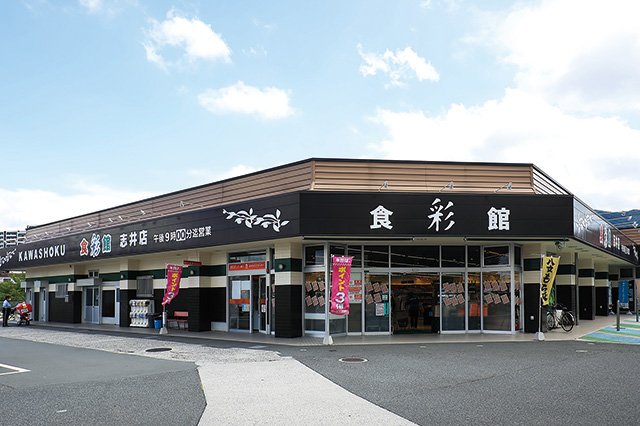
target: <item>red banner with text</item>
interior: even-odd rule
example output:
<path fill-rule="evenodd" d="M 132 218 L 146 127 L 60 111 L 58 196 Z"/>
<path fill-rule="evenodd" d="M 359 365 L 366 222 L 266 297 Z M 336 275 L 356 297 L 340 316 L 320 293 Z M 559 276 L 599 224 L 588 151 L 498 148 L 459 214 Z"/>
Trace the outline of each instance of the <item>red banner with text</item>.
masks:
<path fill-rule="evenodd" d="M 330 313 L 337 315 L 349 315 L 349 286 L 351 267 L 353 257 L 347 256 L 332 256 L 331 292 L 330 307 Z"/>
<path fill-rule="evenodd" d="M 173 265 L 169 264 L 167 267 L 167 287 L 163 298 L 162 305 L 163 306 L 170 303 L 178 294 L 179 290 L 182 271 L 183 267 L 178 265 Z"/>

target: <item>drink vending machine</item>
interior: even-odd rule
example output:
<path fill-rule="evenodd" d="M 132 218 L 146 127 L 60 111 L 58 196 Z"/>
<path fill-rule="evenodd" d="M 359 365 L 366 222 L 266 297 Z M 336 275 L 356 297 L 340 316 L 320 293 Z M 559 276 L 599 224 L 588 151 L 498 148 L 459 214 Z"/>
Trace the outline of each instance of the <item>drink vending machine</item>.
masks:
<path fill-rule="evenodd" d="M 130 307 L 130 327 L 150 327 L 150 321 L 153 320 L 154 314 L 154 304 L 152 300 L 138 299 L 134 299 L 129 301 Z"/>

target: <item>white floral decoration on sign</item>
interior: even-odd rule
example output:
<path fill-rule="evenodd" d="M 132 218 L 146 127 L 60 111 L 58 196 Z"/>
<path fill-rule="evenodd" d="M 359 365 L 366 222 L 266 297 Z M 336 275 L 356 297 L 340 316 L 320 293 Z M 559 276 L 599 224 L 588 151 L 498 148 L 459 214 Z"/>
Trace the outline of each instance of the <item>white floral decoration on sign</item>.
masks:
<path fill-rule="evenodd" d="M 7 252 L 5 256 L 0 257 L 0 266 L 1 266 L 9 261 L 13 256 L 17 250 L 18 249 L 14 249 L 13 251 Z"/>
<path fill-rule="evenodd" d="M 260 226 L 266 229 L 270 226 L 272 226 L 273 230 L 280 233 L 280 228 L 288 224 L 290 221 L 286 220 L 280 221 L 281 211 L 277 208 L 275 214 L 266 214 L 262 216 L 259 216 L 254 213 L 251 207 L 248 212 L 244 210 L 233 212 L 223 209 L 223 213 L 227 215 L 226 220 L 233 219 L 238 225 L 243 223 L 249 228 L 253 228 L 253 226 Z"/>

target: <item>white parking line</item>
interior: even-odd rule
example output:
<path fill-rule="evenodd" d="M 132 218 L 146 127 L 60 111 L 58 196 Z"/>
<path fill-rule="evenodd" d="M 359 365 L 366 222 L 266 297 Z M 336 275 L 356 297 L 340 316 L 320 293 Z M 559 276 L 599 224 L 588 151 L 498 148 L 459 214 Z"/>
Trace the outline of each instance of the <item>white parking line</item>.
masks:
<path fill-rule="evenodd" d="M 9 370 L 13 370 L 8 372 L 2 373 L 0 373 L 0 376 L 20 373 L 29 372 L 30 370 L 12 366 L 0 363 L 0 368 L 8 369 Z"/>

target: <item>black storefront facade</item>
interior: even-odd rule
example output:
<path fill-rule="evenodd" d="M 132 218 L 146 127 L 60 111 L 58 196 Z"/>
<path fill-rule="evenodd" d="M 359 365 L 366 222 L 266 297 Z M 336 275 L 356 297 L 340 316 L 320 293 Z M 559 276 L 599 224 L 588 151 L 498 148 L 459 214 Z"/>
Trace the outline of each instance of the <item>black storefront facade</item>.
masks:
<path fill-rule="evenodd" d="M 638 247 L 574 196 L 499 193 L 487 194 L 432 192 L 425 193 L 300 191 L 95 229 L 0 250 L 0 269 L 27 270 L 27 291 L 35 309 L 35 320 L 72 323 L 93 322 L 129 327 L 132 322 L 132 300 L 147 299 L 158 313 L 166 282 L 165 264 L 184 264 L 180 294 L 168 307 L 170 318 L 175 311 L 188 311 L 188 331 L 262 332 L 281 337 L 333 334 L 462 333 L 509 333 L 537 331 L 539 281 L 542 255 L 555 254 L 561 257 L 556 287 L 557 300 L 575 310 L 586 320 L 608 313 L 610 297 L 616 295 L 617 281 L 637 278 Z M 354 256 L 350 291 L 351 311 L 348 316 L 330 316 L 327 310 L 330 255 Z"/>

